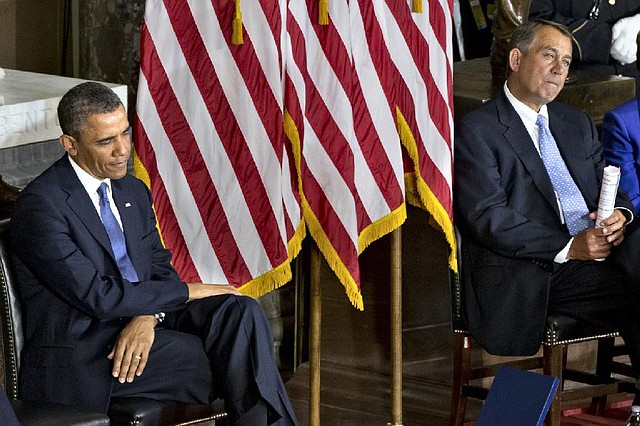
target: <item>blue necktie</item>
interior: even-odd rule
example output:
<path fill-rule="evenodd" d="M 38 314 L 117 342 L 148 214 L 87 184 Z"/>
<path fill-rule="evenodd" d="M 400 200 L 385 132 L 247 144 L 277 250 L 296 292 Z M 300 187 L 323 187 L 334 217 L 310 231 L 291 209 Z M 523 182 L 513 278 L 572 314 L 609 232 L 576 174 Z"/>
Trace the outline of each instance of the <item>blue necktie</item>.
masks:
<path fill-rule="evenodd" d="M 593 221 L 588 218 L 589 210 L 581 193 L 571 175 L 560 153 L 555 140 L 548 127 L 544 116 L 538 115 L 536 123 L 539 131 L 539 142 L 540 154 L 553 186 L 559 198 L 567 228 L 572 236 L 588 228 L 593 226 Z"/>
<path fill-rule="evenodd" d="M 103 182 L 98 189 L 99 199 L 100 214 L 104 226 L 109 238 L 116 260 L 116 262 L 123 278 L 131 282 L 138 282 L 138 277 L 134 267 L 127 253 L 125 237 L 123 232 L 116 218 L 111 209 L 109 199 L 107 195 L 107 184 Z"/>

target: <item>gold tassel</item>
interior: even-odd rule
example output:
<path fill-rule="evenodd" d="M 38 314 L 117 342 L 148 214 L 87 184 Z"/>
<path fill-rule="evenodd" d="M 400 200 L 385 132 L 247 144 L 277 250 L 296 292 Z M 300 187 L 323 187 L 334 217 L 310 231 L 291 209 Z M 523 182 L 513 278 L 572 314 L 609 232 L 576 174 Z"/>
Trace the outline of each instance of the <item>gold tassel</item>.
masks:
<path fill-rule="evenodd" d="M 319 25 L 328 25 L 329 23 L 329 15 L 328 4 L 328 0 L 319 0 Z"/>
<path fill-rule="evenodd" d="M 243 33 L 242 14 L 240 6 L 240 0 L 235 0 L 235 9 L 232 24 L 232 39 L 231 41 L 233 45 L 239 45 L 243 44 Z"/>
<path fill-rule="evenodd" d="M 423 13 L 423 0 L 413 0 L 412 7 L 412 11 L 416 13 Z"/>

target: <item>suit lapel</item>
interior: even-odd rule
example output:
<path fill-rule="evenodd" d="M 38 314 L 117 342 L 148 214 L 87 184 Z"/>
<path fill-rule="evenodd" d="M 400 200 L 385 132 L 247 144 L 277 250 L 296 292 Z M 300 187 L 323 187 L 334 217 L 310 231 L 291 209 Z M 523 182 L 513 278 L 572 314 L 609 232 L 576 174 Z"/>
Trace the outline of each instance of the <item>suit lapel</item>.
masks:
<path fill-rule="evenodd" d="M 533 143 L 529 134 L 517 113 L 503 93 L 496 99 L 499 119 L 506 128 L 504 136 L 515 152 L 529 173 L 535 185 L 558 215 L 559 219 L 561 217 L 555 193 L 547 172 L 540 156 Z"/>
<path fill-rule="evenodd" d="M 62 189 L 68 193 L 67 203 L 70 209 L 74 211 L 80 221 L 84 224 L 88 231 L 96 240 L 111 256 L 115 260 L 109 239 L 101 220 L 89 196 L 69 163 L 70 159 L 66 156 L 57 163 L 57 172 L 60 178 Z"/>
<path fill-rule="evenodd" d="M 140 251 L 135 249 L 144 236 L 140 220 L 140 211 L 139 206 L 135 205 L 140 201 L 133 196 L 124 179 L 111 180 L 111 188 L 113 192 L 113 199 L 117 207 L 120 214 L 120 220 L 122 220 L 122 226 L 127 244 L 127 251 L 140 280 L 144 280 L 144 274 L 145 268 L 141 267 L 144 262 L 139 258 Z"/>
<path fill-rule="evenodd" d="M 141 270 L 138 266 L 138 251 L 130 249 L 132 244 L 135 246 L 137 241 L 141 240 L 143 236 L 141 231 L 139 218 L 136 212 L 138 211 L 134 205 L 135 201 L 128 190 L 122 179 L 117 180 L 112 180 L 112 189 L 114 201 L 118 209 L 122 223 L 129 256 L 138 274 L 140 279 L 142 279 Z"/>

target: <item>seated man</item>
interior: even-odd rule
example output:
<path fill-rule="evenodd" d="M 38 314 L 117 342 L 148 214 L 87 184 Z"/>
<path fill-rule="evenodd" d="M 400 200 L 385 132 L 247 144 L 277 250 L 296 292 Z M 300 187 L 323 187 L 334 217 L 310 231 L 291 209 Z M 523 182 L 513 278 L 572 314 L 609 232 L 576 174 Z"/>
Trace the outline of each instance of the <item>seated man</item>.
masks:
<path fill-rule="evenodd" d="M 639 98 L 635 98 L 605 114 L 602 125 L 602 142 L 604 155 L 608 164 L 617 166 L 621 168 L 620 186 L 628 195 L 634 207 L 634 211 L 636 215 L 640 214 L 640 119 Z"/>
<path fill-rule="evenodd" d="M 136 396 L 189 403 L 208 403 L 218 397 L 224 398 L 226 409 L 234 425 L 293 425 L 297 422 L 273 358 L 273 340 L 268 322 L 257 302 L 241 295 L 231 286 L 181 282 L 170 262 L 171 254 L 163 248 L 157 231 L 150 193 L 142 182 L 126 173 L 131 149 L 129 125 L 124 107 L 115 93 L 102 84 L 89 82 L 73 87 L 59 102 L 58 115 L 63 134 L 59 141 L 67 153 L 26 187 L 18 199 L 10 225 L 10 238 L 19 290 L 24 304 L 25 344 L 22 354 L 19 381 L 20 397 L 61 403 L 87 410 L 106 412 L 111 397 Z"/>
<path fill-rule="evenodd" d="M 530 0 L 529 20 L 546 19 L 565 25 L 572 32 L 574 69 L 589 69 L 600 74 L 617 75 L 624 75 L 636 78 L 640 77 L 635 64 L 637 57 L 636 38 L 640 29 L 640 0 L 565 0 L 561 1 L 551 0 Z"/>
<path fill-rule="evenodd" d="M 572 59 L 571 33 L 559 24 L 546 21 L 530 21 L 518 27 L 512 36 L 508 59 L 508 77 L 501 94 L 463 117 L 456 127 L 454 205 L 456 223 L 462 235 L 464 302 L 469 330 L 477 341 L 490 353 L 505 356 L 533 355 L 540 348 L 547 314 L 554 313 L 618 328 L 627 345 L 633 367 L 640 368 L 640 314 L 631 282 L 626 273 L 614 260 L 614 251 L 621 250 L 627 224 L 632 218 L 632 206 L 621 191 L 617 195 L 615 211 L 598 228 L 594 225 L 604 162 L 594 123 L 587 114 L 573 107 L 553 101 L 562 88 Z"/>

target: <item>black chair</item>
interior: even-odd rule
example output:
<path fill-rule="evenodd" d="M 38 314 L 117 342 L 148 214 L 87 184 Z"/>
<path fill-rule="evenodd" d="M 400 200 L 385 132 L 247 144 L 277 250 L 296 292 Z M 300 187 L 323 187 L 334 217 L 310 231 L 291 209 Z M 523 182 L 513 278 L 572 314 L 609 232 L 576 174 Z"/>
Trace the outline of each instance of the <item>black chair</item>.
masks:
<path fill-rule="evenodd" d="M 19 355 L 23 344 L 23 334 L 20 302 L 16 295 L 16 284 L 10 266 L 7 236 L 8 220 L 0 221 L 0 326 L 2 330 L 2 349 L 0 363 L 1 372 L 0 376 L 18 419 L 23 426 L 76 425 L 99 426 L 106 425 L 155 426 L 196 424 L 206 422 L 208 426 L 227 426 L 229 423 L 221 399 L 207 405 L 196 405 L 165 401 L 160 401 L 144 398 L 113 398 L 107 414 L 79 411 L 63 405 L 33 401 L 18 401 L 18 375 L 20 359 Z"/>
<path fill-rule="evenodd" d="M 0 324 L 2 335 L 2 347 L 0 365 L 1 371 L 0 378 L 18 419 L 23 426 L 42 426 L 54 424 L 61 425 L 82 425 L 101 426 L 110 424 L 109 418 L 105 414 L 81 411 L 59 404 L 37 401 L 24 401 L 18 400 L 18 387 L 19 353 L 23 344 L 23 335 L 20 304 L 15 295 L 15 285 L 9 264 L 9 255 L 5 229 L 8 224 L 8 220 L 2 220 L 0 224 Z"/>
<path fill-rule="evenodd" d="M 562 403 L 592 399 L 589 413 L 602 416 L 606 403 L 606 395 L 635 391 L 635 383 L 624 379 L 612 379 L 612 372 L 633 376 L 630 367 L 623 363 L 615 362 L 613 358 L 624 353 L 624 347 L 615 345 L 615 339 L 618 335 L 617 331 L 584 323 L 563 315 L 551 315 L 547 317 L 542 356 L 535 356 L 512 360 L 499 364 L 472 366 L 471 357 L 473 338 L 469 332 L 463 316 L 463 290 L 459 278 L 464 263 L 461 254 L 461 237 L 457 234 L 459 275 L 452 274 L 451 289 L 453 341 L 453 380 L 449 426 L 461 426 L 465 419 L 467 398 L 486 399 L 488 389 L 483 386 L 480 379 L 495 376 L 498 366 L 503 365 L 529 370 L 542 369 L 543 373 L 560 379 L 561 387 L 556 394 L 547 417 L 546 423 L 552 426 L 560 426 Z M 595 372 L 579 371 L 567 368 L 567 350 L 570 344 L 598 340 L 597 368 Z M 576 386 L 569 389 L 564 388 L 565 380 L 576 382 Z"/>
<path fill-rule="evenodd" d="M 217 400 L 208 405 L 199 405 L 159 401 L 146 398 L 132 397 L 112 398 L 108 413 L 112 426 L 116 426 L 187 425 L 205 423 L 209 426 L 229 426 L 229 421 L 221 400 Z"/>

